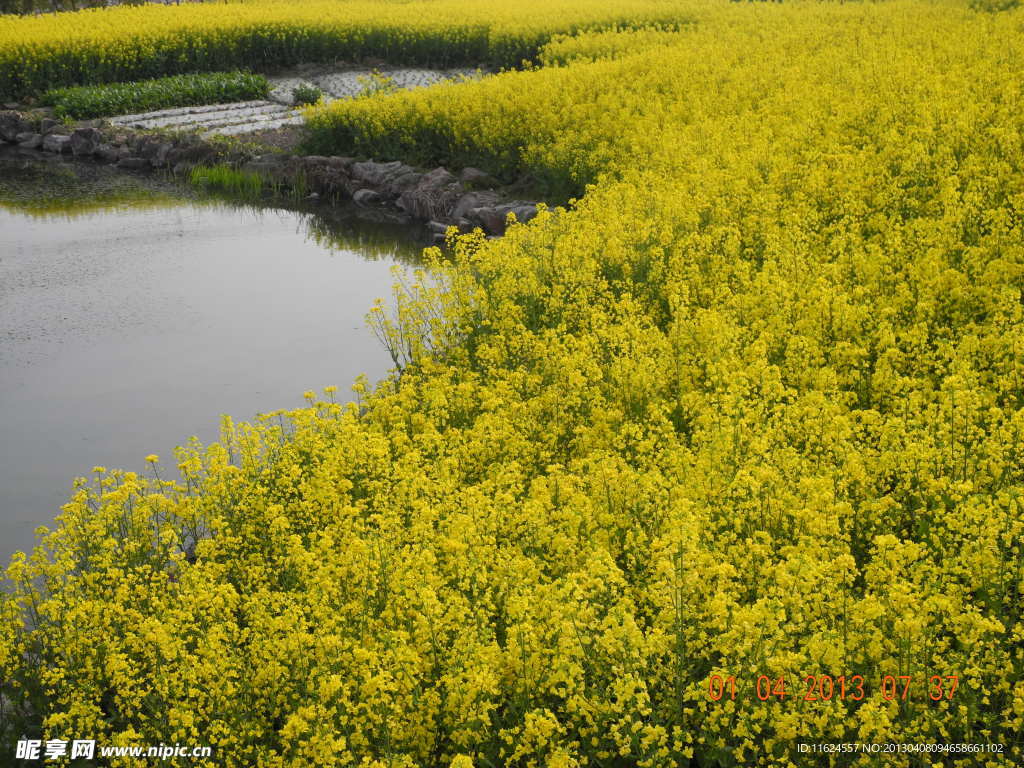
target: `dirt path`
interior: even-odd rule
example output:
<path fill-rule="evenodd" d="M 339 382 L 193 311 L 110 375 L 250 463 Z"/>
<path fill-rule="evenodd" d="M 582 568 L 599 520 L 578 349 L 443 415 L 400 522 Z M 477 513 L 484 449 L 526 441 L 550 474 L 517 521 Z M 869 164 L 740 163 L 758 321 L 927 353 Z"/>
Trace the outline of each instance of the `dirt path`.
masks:
<path fill-rule="evenodd" d="M 268 100 L 262 100 L 161 110 L 145 113 L 120 116 L 111 119 L 112 124 L 137 129 L 169 128 L 201 131 L 203 136 L 226 135 L 241 135 L 302 124 L 301 112 L 292 107 L 292 89 L 302 83 L 319 87 L 327 101 L 356 97 L 366 88 L 366 79 L 375 71 L 388 78 L 391 84 L 398 89 L 410 89 L 429 86 L 443 81 L 480 76 L 480 71 L 467 69 L 434 70 L 414 68 L 383 67 L 378 70 L 359 68 L 342 69 L 306 66 L 268 77 L 272 87 Z"/>

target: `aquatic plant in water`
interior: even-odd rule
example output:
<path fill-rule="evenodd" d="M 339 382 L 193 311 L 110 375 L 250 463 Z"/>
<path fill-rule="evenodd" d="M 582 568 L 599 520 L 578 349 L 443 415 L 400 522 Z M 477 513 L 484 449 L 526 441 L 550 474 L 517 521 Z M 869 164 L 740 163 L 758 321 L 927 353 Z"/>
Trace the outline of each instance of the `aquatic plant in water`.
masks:
<path fill-rule="evenodd" d="M 216 191 L 243 198 L 259 197 L 263 188 L 263 181 L 258 174 L 237 169 L 225 164 L 218 164 L 213 166 L 197 166 L 189 171 L 189 182 L 204 189 Z"/>

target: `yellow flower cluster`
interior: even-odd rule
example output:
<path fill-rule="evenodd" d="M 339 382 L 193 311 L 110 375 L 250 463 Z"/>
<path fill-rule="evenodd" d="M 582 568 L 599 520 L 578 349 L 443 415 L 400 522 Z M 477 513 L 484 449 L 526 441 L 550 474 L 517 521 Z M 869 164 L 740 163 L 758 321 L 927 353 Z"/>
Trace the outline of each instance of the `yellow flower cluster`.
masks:
<path fill-rule="evenodd" d="M 480 161 L 493 173 L 521 173 L 586 195 L 490 242 L 478 233 L 458 240 L 449 262 L 428 250 L 431 272 L 405 286 L 394 317 L 378 309 L 370 319 L 402 371 L 371 392 L 360 379 L 354 404 L 322 401 L 248 425 L 224 424 L 222 443 L 179 453 L 180 481 L 109 472 L 80 487 L 42 549 L 9 567 L 10 591 L 0 595 L 0 683 L 8 738 L 34 728 L 48 738 L 91 733 L 101 740 L 214 745 L 213 767 L 450 766 L 1015 766 L 1024 761 L 1024 217 L 1024 39 L 1020 12 L 984 17 L 952 3 L 901 0 L 867 5 L 686 5 L 697 19 L 678 39 L 581 37 L 579 61 L 468 83 L 331 105 L 310 114 L 317 140 L 347 152 L 371 149 Z M 799 742 L 1002 745 L 1002 752 L 801 754 Z M 847 695 L 806 697 L 825 676 L 844 684 Z M 736 680 L 736 695 L 712 689 L 711 676 Z M 958 678 L 932 698 L 930 678 Z"/>
<path fill-rule="evenodd" d="M 620 57 L 632 53 L 649 52 L 657 46 L 679 45 L 685 42 L 681 28 L 663 28 L 656 26 L 632 28 L 614 28 L 588 33 L 569 35 L 565 34 L 556 36 L 542 47 L 538 57 L 539 63 L 545 66 L 552 66 L 574 62 Z"/>
<path fill-rule="evenodd" d="M 515 5 L 464 0 L 420 0 L 396 2 L 385 0 L 257 0 L 242 2 L 175 5 L 149 4 L 29 17 L 0 16 L 0 99 L 18 98 L 60 86 L 126 81 L 180 73 L 225 70 L 248 67 L 257 70 L 309 61 L 352 61 L 367 57 L 385 58 L 388 62 L 445 66 L 518 66 L 554 36 L 583 29 L 678 24 L 688 19 L 689 12 L 671 0 L 523 0 Z"/>

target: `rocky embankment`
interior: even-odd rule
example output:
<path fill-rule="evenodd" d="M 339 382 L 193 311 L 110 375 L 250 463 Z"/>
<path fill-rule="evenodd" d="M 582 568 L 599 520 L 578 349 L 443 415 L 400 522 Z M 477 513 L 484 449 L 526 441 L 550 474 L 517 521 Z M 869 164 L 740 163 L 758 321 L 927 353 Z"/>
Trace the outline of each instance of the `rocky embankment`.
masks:
<path fill-rule="evenodd" d="M 243 171 L 259 174 L 269 185 L 323 202 L 350 200 L 361 206 L 386 208 L 411 220 L 426 222 L 436 242 L 442 242 L 449 225 L 467 232 L 479 227 L 490 237 L 504 234 L 509 212 L 522 223 L 536 216 L 537 203 L 521 200 L 510 200 L 498 188 L 498 182 L 480 170 L 466 167 L 457 175 L 442 167 L 424 171 L 398 161 L 380 162 L 344 157 L 307 156 L 279 153 L 256 155 L 240 149 L 229 149 L 191 133 L 173 136 L 134 132 L 101 124 L 71 129 L 54 120 L 11 111 L 0 112 L 0 140 L 23 148 L 87 158 L 136 172 L 166 169 L 177 175 L 187 174 L 194 167 L 225 162 Z"/>

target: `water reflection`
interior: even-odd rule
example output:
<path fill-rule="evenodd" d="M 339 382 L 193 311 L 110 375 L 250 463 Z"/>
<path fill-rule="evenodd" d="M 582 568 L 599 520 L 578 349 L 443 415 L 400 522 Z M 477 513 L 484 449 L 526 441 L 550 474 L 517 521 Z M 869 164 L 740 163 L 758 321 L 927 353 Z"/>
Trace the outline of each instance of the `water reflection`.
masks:
<path fill-rule="evenodd" d="M 270 209 L 178 198 L 155 182 L 143 192 L 91 179 L 94 195 L 79 195 L 55 196 L 49 180 L 33 186 L 23 173 L 16 198 L 0 191 L 0 487 L 0 561 L 32 545 L 34 527 L 49 523 L 67 498 L 73 477 L 87 475 L 94 465 L 142 470 L 144 456 L 153 452 L 171 460 L 173 447 L 194 435 L 204 442 L 216 439 L 219 415 L 246 420 L 261 412 L 301 405 L 301 392 L 334 384 L 343 393 L 361 372 L 374 381 L 387 373 L 391 360 L 365 325 L 364 316 L 376 297 L 390 297 L 394 266 L 415 259 L 420 250 L 414 236 L 393 223 L 361 221 L 342 211 L 325 218 L 311 211 Z"/>

